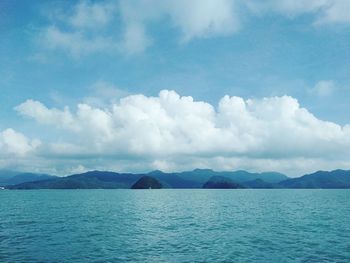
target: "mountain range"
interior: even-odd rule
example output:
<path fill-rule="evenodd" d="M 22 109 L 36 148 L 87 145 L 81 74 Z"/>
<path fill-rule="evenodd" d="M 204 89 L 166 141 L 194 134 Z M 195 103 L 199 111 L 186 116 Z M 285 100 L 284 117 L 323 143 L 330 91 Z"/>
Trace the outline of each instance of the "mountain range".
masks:
<path fill-rule="evenodd" d="M 0 186 L 10 185 L 14 185 L 28 182 L 45 180 L 59 178 L 56 176 L 54 176 L 46 174 L 26 173 L 6 170 L 0 170 Z"/>
<path fill-rule="evenodd" d="M 249 188 L 260 189 L 283 188 L 303 188 L 307 189 L 318 188 L 350 188 L 350 170 L 319 171 L 312 174 L 305 175 L 297 178 L 290 178 L 283 174 L 274 172 L 253 173 L 241 170 L 220 172 L 207 169 L 194 169 L 196 170 L 174 173 L 165 173 L 158 170 L 147 173 L 134 174 L 132 173 L 119 173 L 107 171 L 93 171 L 61 177 L 44 174 L 26 173 L 19 173 L 11 171 L 0 171 L 0 185 L 8 189 L 120 189 L 127 189 L 132 188 L 141 178 L 145 178 L 137 185 L 137 188 L 201 188 Z"/>
<path fill-rule="evenodd" d="M 236 189 L 245 188 L 243 185 L 235 182 L 231 179 L 226 177 L 220 176 L 212 176 L 208 181 L 203 184 L 202 188 L 207 189 Z"/>

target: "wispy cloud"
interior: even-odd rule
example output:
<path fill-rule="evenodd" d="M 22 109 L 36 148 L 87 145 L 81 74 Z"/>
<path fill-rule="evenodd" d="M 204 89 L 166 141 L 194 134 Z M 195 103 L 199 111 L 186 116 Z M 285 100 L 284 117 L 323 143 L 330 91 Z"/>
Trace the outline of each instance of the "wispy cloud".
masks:
<path fill-rule="evenodd" d="M 75 28 L 89 29 L 98 30 L 103 27 L 107 25 L 114 18 L 116 10 L 115 6 L 110 1 L 102 2 L 95 2 L 81 1 L 74 7 L 71 16 L 62 17 L 65 19 Z"/>
<path fill-rule="evenodd" d="M 314 25 L 337 24 L 348 24 L 350 21 L 350 15 L 348 11 L 350 7 L 350 2 L 346 0 L 311 0 L 307 1 L 297 0 L 270 0 L 264 1 L 252 0 L 248 0 L 247 3 L 248 8 L 255 13 L 260 14 L 275 12 L 288 17 L 293 18 L 297 16 L 305 14 L 309 14 L 313 15 L 314 19 Z"/>
<path fill-rule="evenodd" d="M 78 57 L 82 55 L 87 54 L 99 52 L 104 52 L 114 50 L 117 48 L 111 39 L 107 37 L 96 36 L 92 38 L 86 36 L 84 32 L 79 31 L 69 32 L 65 32 L 54 26 L 51 26 L 44 29 L 41 35 L 41 39 L 48 49 L 61 49 L 68 52 L 70 54 L 75 57 Z"/>
<path fill-rule="evenodd" d="M 88 95 L 82 98 L 82 102 L 89 105 L 102 108 L 106 108 L 112 103 L 116 103 L 118 102 L 120 98 L 125 97 L 130 94 L 129 92 L 116 86 L 111 83 L 110 83 L 103 81 L 98 81 L 89 87 L 90 92 Z"/>
<path fill-rule="evenodd" d="M 320 97 L 327 97 L 333 94 L 336 90 L 337 89 L 335 84 L 333 81 L 329 80 L 324 80 L 317 82 L 313 88 L 310 91 Z"/>
<path fill-rule="evenodd" d="M 148 30 L 153 23 L 166 23 L 180 32 L 179 42 L 184 43 L 197 39 L 231 35 L 243 28 L 242 21 L 251 17 L 274 13 L 291 18 L 306 14 L 312 15 L 314 19 L 314 25 L 335 24 L 349 24 L 350 16 L 347 11 L 350 7 L 349 1 L 343 0 L 313 0 L 309 1 L 273 0 L 261 1 L 251 0 L 247 1 L 235 0 L 197 0 L 189 1 L 181 0 L 177 1 L 163 0 L 143 0 L 117 1 L 109 0 L 98 2 L 84 0 L 73 6 L 69 12 L 56 12 L 51 19 L 52 23 L 43 29 L 41 35 L 41 40 L 48 49 L 61 49 L 76 57 L 88 54 L 102 52 L 108 52 L 131 55 L 141 53 L 156 42 Z"/>

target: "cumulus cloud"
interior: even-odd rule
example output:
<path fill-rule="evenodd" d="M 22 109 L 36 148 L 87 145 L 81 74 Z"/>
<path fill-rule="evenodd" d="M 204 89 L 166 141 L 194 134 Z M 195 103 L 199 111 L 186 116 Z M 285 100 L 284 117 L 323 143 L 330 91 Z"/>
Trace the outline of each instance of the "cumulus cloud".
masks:
<path fill-rule="evenodd" d="M 28 116 L 36 119 L 40 123 L 52 125 L 60 125 L 64 124 L 64 126 L 68 126 L 73 128 L 74 122 L 73 116 L 70 112 L 68 106 L 63 110 L 53 109 L 49 109 L 44 105 L 40 102 L 29 99 L 25 102 L 15 108 L 18 112 L 25 116 Z"/>
<path fill-rule="evenodd" d="M 0 169 L 20 170 L 24 167 L 29 167 L 29 170 L 23 169 L 23 171 L 35 171 L 40 165 L 40 160 L 36 160 L 36 155 L 38 151 L 42 145 L 41 141 L 37 139 L 32 139 L 28 137 L 22 133 L 15 130 L 11 128 L 7 128 L 7 129 L 0 131 Z M 46 168 L 48 162 L 44 161 Z M 42 170 L 38 171 L 41 172 Z"/>
<path fill-rule="evenodd" d="M 1 150 L 0 156 L 6 156 L 10 155 L 15 156 L 24 156 L 32 151 L 33 151 L 42 143 L 38 140 L 31 140 L 21 133 L 17 132 L 14 130 L 9 128 L 1 132 L 0 133 L 0 152 Z"/>
<path fill-rule="evenodd" d="M 39 123 L 49 125 L 68 133 L 72 139 L 70 143 L 51 143 L 46 154 L 64 157 L 94 160 L 102 158 L 125 161 L 124 167 L 131 166 L 136 162 L 144 167 L 167 168 L 173 171 L 181 167 L 210 166 L 214 168 L 233 168 L 251 162 L 250 167 L 262 167 L 264 159 L 267 166 L 286 170 L 288 160 L 295 163 L 299 160 L 302 166 L 311 160 L 318 164 L 323 160 L 332 160 L 345 161 L 350 155 L 350 125 L 343 126 L 318 119 L 306 109 L 301 107 L 296 99 L 287 96 L 245 100 L 239 97 L 224 96 L 216 107 L 203 101 L 195 101 L 192 97 L 180 96 L 175 91 L 162 90 L 157 97 L 148 97 L 140 94 L 127 96 L 112 104 L 107 108 L 99 108 L 84 104 L 78 104 L 76 110 L 48 108 L 40 102 L 29 100 L 15 108 L 21 115 L 32 118 Z"/>

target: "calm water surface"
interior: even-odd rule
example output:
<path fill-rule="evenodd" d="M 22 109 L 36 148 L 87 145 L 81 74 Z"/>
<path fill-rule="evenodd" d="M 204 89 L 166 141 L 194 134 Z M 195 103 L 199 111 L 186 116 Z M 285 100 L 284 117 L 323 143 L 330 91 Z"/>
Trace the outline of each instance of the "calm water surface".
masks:
<path fill-rule="evenodd" d="M 350 262 L 350 190 L 113 190 L 34 190 L 32 191 L 0 191 L 0 262 L 175 262 Z"/>

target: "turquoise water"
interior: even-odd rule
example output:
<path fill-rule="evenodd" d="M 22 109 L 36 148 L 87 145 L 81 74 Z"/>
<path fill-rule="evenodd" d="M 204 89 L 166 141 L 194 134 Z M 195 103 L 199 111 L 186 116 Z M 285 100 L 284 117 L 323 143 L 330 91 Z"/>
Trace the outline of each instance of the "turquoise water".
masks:
<path fill-rule="evenodd" d="M 37 191 L 0 191 L 0 262 L 190 262 L 350 262 L 350 190 L 41 190 Z"/>

